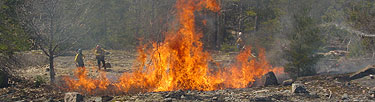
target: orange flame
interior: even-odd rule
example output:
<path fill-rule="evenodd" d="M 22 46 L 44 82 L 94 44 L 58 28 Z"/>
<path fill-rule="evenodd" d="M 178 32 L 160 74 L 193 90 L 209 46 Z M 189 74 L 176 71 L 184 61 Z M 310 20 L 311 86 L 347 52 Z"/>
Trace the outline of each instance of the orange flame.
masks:
<path fill-rule="evenodd" d="M 110 84 L 104 73 L 98 80 L 88 78 L 86 75 L 87 74 L 84 68 L 77 68 L 76 76 L 79 80 L 66 79 L 66 81 L 72 90 L 77 90 L 80 88 L 84 88 L 87 92 L 97 88 L 105 90 L 109 85 L 113 85 L 122 92 L 155 92 L 162 91 L 185 90 L 200 90 L 205 91 L 222 89 L 227 88 L 244 88 L 252 85 L 256 78 L 258 78 L 270 71 L 277 71 L 274 73 L 279 73 L 283 71 L 283 68 L 272 68 L 266 60 L 264 49 L 260 49 L 259 53 L 257 57 L 253 56 L 249 47 L 245 50 L 240 52 L 236 58 L 237 62 L 227 68 L 222 68 L 215 71 L 211 68 L 208 67 L 208 63 L 213 60 L 208 52 L 203 51 L 203 44 L 200 40 L 202 36 L 202 32 L 197 32 L 195 28 L 195 17 L 194 13 L 205 8 L 215 12 L 219 12 L 220 8 L 216 0 L 177 0 L 176 4 L 178 20 L 180 25 L 177 31 L 173 31 L 167 32 L 164 42 L 160 43 L 152 43 L 152 48 L 148 49 L 146 45 L 141 45 L 138 49 L 139 55 L 137 59 L 136 69 L 131 73 L 126 72 L 115 82 Z"/>
<path fill-rule="evenodd" d="M 67 85 L 68 85 L 71 90 L 77 90 L 81 91 L 90 92 L 98 88 L 103 89 L 107 89 L 107 86 L 109 86 L 110 82 L 106 77 L 105 73 L 104 72 L 100 72 L 100 75 L 98 79 L 93 79 L 88 77 L 87 75 L 87 71 L 85 67 L 78 67 L 75 72 L 75 77 L 78 79 L 72 79 L 68 77 L 65 77 L 64 79 Z"/>
<path fill-rule="evenodd" d="M 250 47 L 246 47 L 246 49 L 240 52 L 240 53 L 236 58 L 236 63 L 230 67 L 230 68 L 224 71 L 220 71 L 222 72 L 217 76 L 214 78 L 220 78 L 224 79 L 224 88 L 244 88 L 252 85 L 252 84 L 255 80 L 256 79 L 269 72 L 272 71 L 275 73 L 282 73 L 284 68 L 280 67 L 272 68 L 268 63 L 265 57 L 265 53 L 264 49 L 260 49 L 258 56 L 259 57 L 255 57 L 251 52 Z"/>

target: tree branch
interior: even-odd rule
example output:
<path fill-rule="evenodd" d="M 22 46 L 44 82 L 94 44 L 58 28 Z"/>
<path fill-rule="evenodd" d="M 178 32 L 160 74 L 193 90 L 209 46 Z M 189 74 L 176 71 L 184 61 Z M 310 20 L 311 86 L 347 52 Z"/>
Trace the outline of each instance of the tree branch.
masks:
<path fill-rule="evenodd" d="M 44 53 L 45 55 L 50 56 L 50 54 L 46 51 L 44 47 L 38 43 L 36 43 Z"/>

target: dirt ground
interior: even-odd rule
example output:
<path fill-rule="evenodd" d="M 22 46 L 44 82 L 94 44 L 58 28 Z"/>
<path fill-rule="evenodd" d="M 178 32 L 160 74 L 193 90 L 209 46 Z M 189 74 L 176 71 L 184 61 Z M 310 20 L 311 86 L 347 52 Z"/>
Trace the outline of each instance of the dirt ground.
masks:
<path fill-rule="evenodd" d="M 211 91 L 184 91 L 162 92 L 141 93 L 135 94 L 129 94 L 117 96 L 112 96 L 111 101 L 136 101 L 140 102 L 147 101 L 314 101 L 373 101 L 370 93 L 374 87 L 375 83 L 375 79 L 367 77 L 351 81 L 346 79 L 350 74 L 335 74 L 333 75 L 321 75 L 299 78 L 297 81 L 305 85 L 308 92 L 310 93 L 304 94 L 295 94 L 291 93 L 291 86 L 284 86 L 256 87 L 240 89 L 231 89 Z M 5 101 L 43 101 L 47 100 L 56 101 L 62 101 L 65 92 L 53 86 L 50 86 L 46 83 L 39 86 L 35 86 L 36 79 L 41 78 L 47 82 L 49 79 L 48 65 L 36 65 L 28 67 L 15 69 L 15 71 L 20 78 L 16 79 L 12 79 L 12 86 L 7 88 L 0 89 L 0 100 Z M 134 62 L 137 55 L 135 52 L 119 51 L 109 50 L 110 54 L 106 55 L 106 61 L 112 64 L 112 68 L 107 69 L 107 77 L 112 80 L 114 80 L 124 72 L 130 72 L 132 69 L 132 63 Z M 74 59 L 74 53 L 55 58 L 55 65 L 57 77 L 64 76 L 73 76 L 75 68 Z M 86 66 L 89 71 L 89 76 L 94 77 L 98 76 L 95 58 L 91 51 L 86 50 L 82 52 L 86 56 L 85 61 Z M 224 66 L 229 65 L 233 60 L 236 53 L 213 52 L 212 56 L 215 62 L 220 62 Z M 86 98 L 99 97 L 97 96 L 86 96 Z"/>
<path fill-rule="evenodd" d="M 110 63 L 112 67 L 105 70 L 107 72 L 107 76 L 111 79 L 121 75 L 124 72 L 131 72 L 132 70 L 132 66 L 135 61 L 137 56 L 136 52 L 121 51 L 115 50 L 110 50 L 108 52 L 110 53 L 105 56 L 106 63 Z M 74 61 L 74 54 L 68 54 L 68 56 L 62 56 L 55 58 L 55 65 L 56 77 L 63 76 L 73 76 L 74 72 L 76 68 Z M 33 79 L 37 76 L 41 76 L 44 78 L 49 79 L 49 65 L 45 64 L 47 65 L 36 66 L 32 66 L 15 70 L 19 75 L 27 79 Z M 96 60 L 94 54 L 93 56 L 93 52 L 89 50 L 82 51 L 85 56 L 84 62 L 86 67 L 89 71 L 89 76 L 95 77 L 98 73 L 99 74 Z M 216 52 L 216 54 L 211 55 L 213 58 L 215 62 L 223 63 L 221 65 L 226 66 L 233 61 L 233 59 L 236 54 L 235 52 L 229 53 L 222 53 Z"/>

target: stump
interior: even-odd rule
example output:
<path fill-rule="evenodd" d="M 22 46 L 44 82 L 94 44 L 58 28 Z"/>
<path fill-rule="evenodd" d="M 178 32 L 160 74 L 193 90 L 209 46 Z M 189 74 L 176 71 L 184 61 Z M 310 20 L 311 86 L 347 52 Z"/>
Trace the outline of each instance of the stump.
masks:
<path fill-rule="evenodd" d="M 293 83 L 292 86 L 292 91 L 290 92 L 295 93 L 309 93 L 306 89 L 304 85 L 299 83 Z"/>
<path fill-rule="evenodd" d="M 67 92 L 69 93 L 65 93 L 64 102 L 83 102 L 83 96 L 77 92 Z"/>
<path fill-rule="evenodd" d="M 106 68 L 112 68 L 111 64 L 109 63 L 105 63 Z"/>
<path fill-rule="evenodd" d="M 273 72 L 269 72 L 263 76 L 265 81 L 264 82 L 264 86 L 279 85 L 278 82 L 278 81 L 274 73 Z"/>

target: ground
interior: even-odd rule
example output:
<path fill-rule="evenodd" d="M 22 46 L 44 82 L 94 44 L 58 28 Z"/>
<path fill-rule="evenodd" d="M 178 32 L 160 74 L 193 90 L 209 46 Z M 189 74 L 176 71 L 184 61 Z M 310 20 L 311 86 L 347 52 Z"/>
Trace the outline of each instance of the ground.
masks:
<path fill-rule="evenodd" d="M 375 80 L 369 76 L 355 80 L 348 80 L 349 73 L 344 74 L 329 74 L 298 78 L 297 82 L 304 84 L 309 93 L 303 94 L 295 94 L 291 92 L 291 85 L 283 86 L 255 87 L 239 89 L 230 89 L 211 91 L 205 91 L 183 90 L 168 92 L 153 92 L 147 93 L 127 94 L 112 96 L 110 95 L 112 101 L 194 101 L 315 101 L 367 101 L 372 100 L 369 93 L 375 87 Z M 27 67 L 14 69 L 18 77 L 16 78 L 12 78 L 12 85 L 7 88 L 0 89 L 0 100 L 5 101 L 43 101 L 47 100 L 62 101 L 65 91 L 58 88 L 58 86 L 50 86 L 43 82 L 48 82 L 48 65 L 42 65 L 35 65 Z M 107 69 L 107 77 L 112 80 L 114 80 L 124 72 L 130 72 L 133 61 L 134 62 L 137 55 L 135 52 L 123 51 L 113 51 L 112 49 L 105 59 L 111 63 L 113 68 Z M 74 70 L 76 68 L 74 62 L 74 53 L 68 53 L 64 56 L 56 57 L 55 62 L 57 78 L 61 76 L 73 76 Z M 92 51 L 84 51 L 86 65 L 89 72 L 89 77 L 94 77 L 98 75 L 96 64 Z M 217 52 L 213 52 L 213 58 L 216 62 L 220 62 L 224 65 L 233 61 L 235 53 Z M 86 95 L 86 98 L 99 97 L 94 95 Z M 41 85 L 37 85 L 36 83 L 41 83 Z"/>

